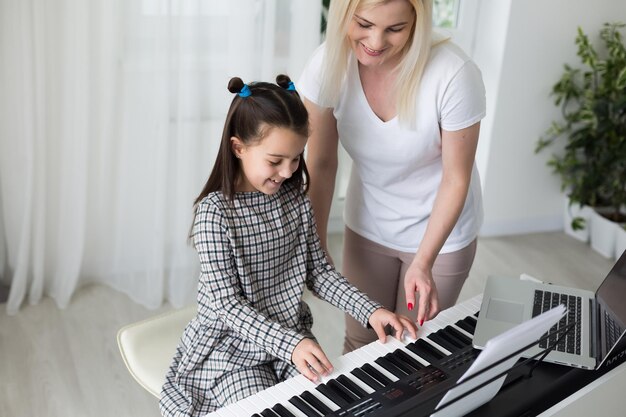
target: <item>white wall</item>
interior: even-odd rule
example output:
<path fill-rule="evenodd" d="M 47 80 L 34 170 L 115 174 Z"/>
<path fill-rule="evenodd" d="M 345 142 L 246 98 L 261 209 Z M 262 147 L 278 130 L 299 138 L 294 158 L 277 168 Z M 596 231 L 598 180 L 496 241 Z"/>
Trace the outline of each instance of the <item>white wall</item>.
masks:
<path fill-rule="evenodd" d="M 487 90 L 488 116 L 483 120 L 477 164 L 482 177 L 485 212 L 485 220 L 481 236 L 523 233 L 561 229 L 564 198 L 560 190 L 560 183 L 545 164 L 552 150 L 547 150 L 538 155 L 534 153 L 536 142 L 559 112 L 549 95 L 552 85 L 560 78 L 564 62 L 579 66 L 574 41 L 578 25 L 595 41 L 604 22 L 615 21 L 626 22 L 626 6 L 623 0 L 597 0 L 593 2 L 578 0 L 483 0 L 480 5 L 474 52 L 474 58 L 482 70 Z"/>

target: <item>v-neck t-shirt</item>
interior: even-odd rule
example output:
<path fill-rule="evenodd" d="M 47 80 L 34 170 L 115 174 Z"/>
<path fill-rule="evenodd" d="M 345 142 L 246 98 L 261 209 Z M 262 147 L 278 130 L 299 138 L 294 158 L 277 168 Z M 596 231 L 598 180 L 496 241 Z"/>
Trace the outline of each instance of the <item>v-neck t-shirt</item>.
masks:
<path fill-rule="evenodd" d="M 397 116 L 387 121 L 381 120 L 370 107 L 362 87 L 356 58 L 351 54 L 347 71 L 337 102 L 333 109 L 340 141 L 353 161 L 346 195 L 344 221 L 347 227 L 363 237 L 387 247 L 406 252 L 416 252 L 424 235 L 442 178 L 441 130 L 454 131 L 468 127 L 480 121 L 486 114 L 485 91 L 480 70 L 462 50 L 451 42 L 445 42 L 433 47 L 418 90 L 416 105 L 416 125 L 412 128 L 400 123 Z M 480 179 L 474 163 L 468 194 L 461 214 L 440 253 L 452 252 L 464 248 L 475 239 L 482 223 L 483 212 Z M 300 94 L 319 106 L 319 95 L 322 76 L 325 43 L 314 52 L 296 86 Z"/>

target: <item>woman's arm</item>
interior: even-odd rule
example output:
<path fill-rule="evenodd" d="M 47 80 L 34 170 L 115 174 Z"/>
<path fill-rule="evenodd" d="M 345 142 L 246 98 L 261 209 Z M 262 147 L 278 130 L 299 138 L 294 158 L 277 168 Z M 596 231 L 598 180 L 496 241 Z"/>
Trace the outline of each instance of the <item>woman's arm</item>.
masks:
<path fill-rule="evenodd" d="M 425 234 L 414 259 L 406 273 L 404 281 L 407 304 L 415 305 L 415 293 L 420 293 L 417 320 L 421 325 L 425 319 L 432 319 L 439 311 L 437 290 L 432 277 L 432 268 L 440 250 L 457 222 L 466 200 L 479 136 L 480 122 L 469 127 L 456 131 L 448 131 L 442 130 L 442 178 Z"/>
<path fill-rule="evenodd" d="M 323 108 L 306 99 L 304 102 L 309 114 L 311 133 L 308 141 L 306 155 L 306 164 L 311 178 L 309 192 L 309 196 L 313 206 L 318 232 L 323 249 L 328 253 L 327 246 L 327 229 L 331 205 L 334 192 L 335 182 L 338 164 L 338 141 L 337 124 L 331 108 Z"/>

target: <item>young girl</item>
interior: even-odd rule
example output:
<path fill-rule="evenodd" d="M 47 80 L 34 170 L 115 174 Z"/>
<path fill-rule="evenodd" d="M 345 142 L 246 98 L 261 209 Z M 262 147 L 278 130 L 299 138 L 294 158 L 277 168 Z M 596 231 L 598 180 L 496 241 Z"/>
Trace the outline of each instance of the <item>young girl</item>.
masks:
<path fill-rule="evenodd" d="M 220 148 L 212 173 L 195 203 L 195 215 L 192 237 L 201 262 L 197 316 L 186 327 L 163 386 L 160 403 L 161 413 L 166 416 L 194 416 L 206 414 L 301 373 L 311 380 L 331 372 L 333 367 L 311 333 L 312 317 L 309 308 L 302 300 L 304 285 L 318 297 L 344 310 L 365 326 L 370 325 L 384 342 L 386 325 L 391 325 L 398 335 L 406 328 L 415 339 L 415 324 L 409 319 L 387 311 L 350 285 L 327 261 L 317 236 L 311 205 L 305 194 L 308 185 L 303 154 L 309 131 L 308 114 L 288 76 L 277 76 L 277 85 L 261 82 L 246 85 L 238 78 L 231 79 L 228 88 L 235 96 L 228 112 Z"/>

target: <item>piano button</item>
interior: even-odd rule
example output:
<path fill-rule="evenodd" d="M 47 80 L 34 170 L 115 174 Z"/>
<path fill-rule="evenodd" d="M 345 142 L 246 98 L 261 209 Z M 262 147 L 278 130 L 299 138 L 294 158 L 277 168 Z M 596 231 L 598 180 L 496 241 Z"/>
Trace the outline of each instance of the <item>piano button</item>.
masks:
<path fill-rule="evenodd" d="M 415 370 L 407 364 L 403 362 L 399 359 L 398 358 L 395 353 L 390 353 L 384 356 L 385 360 L 386 359 L 406 374 L 408 375 L 413 373 Z"/>
<path fill-rule="evenodd" d="M 319 413 L 304 400 L 297 396 L 293 396 L 293 397 L 289 399 L 289 402 L 299 409 L 300 411 L 308 417 L 319 417 L 322 415 Z"/>
<path fill-rule="evenodd" d="M 375 391 L 385 387 L 382 384 L 360 368 L 356 368 L 351 371 L 352 374 L 361 381 L 366 384 Z"/>
<path fill-rule="evenodd" d="M 352 402 L 348 399 L 347 399 L 340 393 L 334 390 L 326 384 L 322 383 L 316 387 L 316 390 L 332 401 L 336 404 L 341 408 L 348 406 Z"/>
<path fill-rule="evenodd" d="M 368 393 L 354 382 L 350 378 L 345 375 L 339 375 L 336 380 L 342 385 L 352 392 L 356 397 L 361 398 L 365 397 Z"/>
<path fill-rule="evenodd" d="M 459 350 L 460 349 L 451 343 L 446 339 L 438 332 L 435 333 L 431 334 L 428 337 L 426 337 L 451 353 L 453 353 Z"/>
<path fill-rule="evenodd" d="M 459 331 L 454 327 L 450 325 L 446 327 L 447 331 L 459 340 L 463 342 L 466 346 L 468 346 L 472 344 L 472 339 L 468 337 L 464 334 Z"/>
<path fill-rule="evenodd" d="M 299 396 L 303 399 L 314 408 L 323 415 L 331 414 L 331 413 L 340 408 L 335 404 L 333 403 L 331 408 L 329 405 L 327 399 L 323 399 L 313 394 L 309 391 L 305 391 Z"/>
<path fill-rule="evenodd" d="M 295 415 L 290 412 L 287 408 L 280 403 L 277 403 L 272 409 L 273 411 L 281 417 L 296 417 Z"/>
<path fill-rule="evenodd" d="M 392 383 L 393 381 L 370 364 L 364 364 L 361 368 L 362 370 L 378 381 L 384 386 L 386 386 Z"/>
<path fill-rule="evenodd" d="M 406 363 L 407 363 L 416 370 L 423 369 L 425 366 L 420 362 L 415 359 L 402 349 L 399 349 L 394 353 L 402 360 Z"/>

